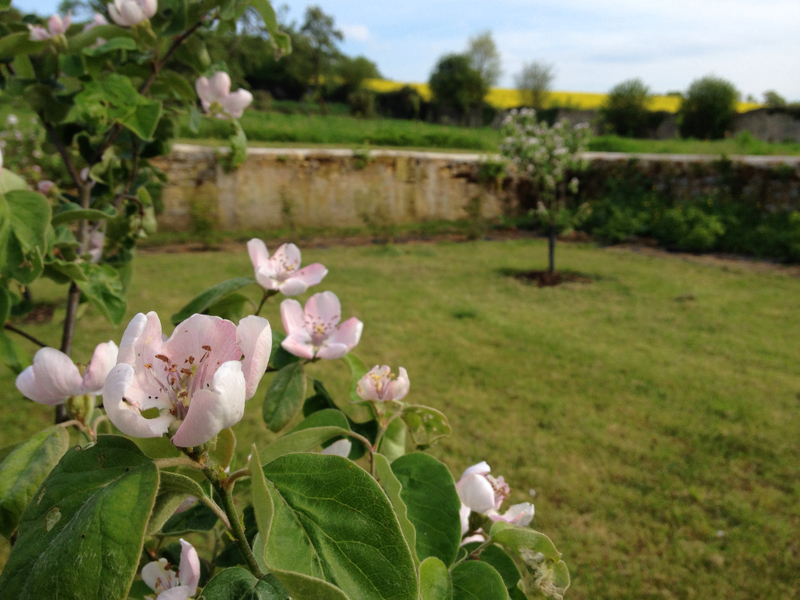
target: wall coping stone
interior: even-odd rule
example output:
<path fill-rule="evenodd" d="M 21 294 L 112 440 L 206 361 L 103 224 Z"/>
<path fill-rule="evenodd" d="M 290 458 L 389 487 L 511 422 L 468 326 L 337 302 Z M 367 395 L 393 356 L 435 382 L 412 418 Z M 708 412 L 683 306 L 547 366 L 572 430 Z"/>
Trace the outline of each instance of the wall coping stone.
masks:
<path fill-rule="evenodd" d="M 369 157 L 398 157 L 425 160 L 443 160 L 451 162 L 474 163 L 491 158 L 496 160 L 500 158 L 498 154 L 478 153 L 455 153 L 378 149 L 362 151 L 348 149 L 296 148 L 260 148 L 256 147 L 247 149 L 248 156 L 283 156 L 298 159 L 325 158 L 341 158 L 362 156 L 365 151 Z M 720 159 L 718 155 L 684 154 L 638 153 L 598 152 L 587 152 L 582 155 L 586 160 L 617 161 L 637 160 L 652 162 L 712 162 Z M 781 164 L 800 166 L 800 156 L 764 156 L 730 155 L 729 160 L 755 166 L 771 166 Z M 226 148 L 179 143 L 175 143 L 170 158 L 206 157 L 211 158 L 220 150 L 224 152 Z"/>

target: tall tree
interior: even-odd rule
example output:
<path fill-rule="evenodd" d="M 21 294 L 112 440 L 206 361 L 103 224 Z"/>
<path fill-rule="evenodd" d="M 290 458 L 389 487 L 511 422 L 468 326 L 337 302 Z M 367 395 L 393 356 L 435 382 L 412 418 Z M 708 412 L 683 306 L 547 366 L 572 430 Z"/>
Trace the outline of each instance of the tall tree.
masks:
<path fill-rule="evenodd" d="M 472 68 L 468 56 L 461 54 L 449 54 L 442 57 L 438 62 L 430 78 L 429 83 L 435 102 L 444 113 L 454 115 L 460 120 L 468 123 L 476 109 L 480 107 L 488 90 L 487 84 L 478 71 Z"/>
<path fill-rule="evenodd" d="M 468 46 L 466 54 L 469 58 L 470 66 L 481 74 L 488 87 L 496 85 L 502 73 L 500 54 L 493 39 L 491 32 L 487 30 L 469 39 Z"/>
<path fill-rule="evenodd" d="M 341 31 L 334 27 L 334 18 L 324 13 L 319 6 L 309 6 L 306 10 L 304 22 L 300 29 L 300 33 L 307 38 L 311 47 L 312 71 L 314 90 L 323 112 L 327 114 L 327 107 L 325 106 L 321 84 L 323 73 L 328 71 L 333 59 L 338 53 L 337 41 L 342 41 L 344 37 Z"/>
<path fill-rule="evenodd" d="M 523 98 L 523 101 L 537 110 L 543 108 L 544 103 L 551 89 L 555 74 L 553 65 L 539 61 L 534 61 L 529 63 L 525 63 L 522 70 L 515 78 L 515 83 Z"/>

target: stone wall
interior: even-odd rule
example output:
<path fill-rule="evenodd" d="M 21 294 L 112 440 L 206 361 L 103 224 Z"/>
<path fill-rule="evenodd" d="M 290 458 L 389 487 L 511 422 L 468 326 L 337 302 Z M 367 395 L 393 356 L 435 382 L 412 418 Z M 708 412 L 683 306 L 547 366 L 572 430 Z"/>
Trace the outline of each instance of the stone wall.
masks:
<path fill-rule="evenodd" d="M 156 162 L 169 176 L 162 195 L 164 210 L 159 217 L 160 230 L 181 231 L 214 228 L 224 230 L 262 230 L 296 226 L 323 226 L 340 227 L 399 224 L 429 220 L 453 220 L 467 218 L 466 206 L 477 196 L 482 216 L 489 218 L 505 214 L 520 214 L 536 204 L 528 185 L 508 177 L 503 182 L 481 181 L 481 162 L 488 158 L 475 154 L 452 154 L 378 150 L 367 153 L 348 150 L 249 149 L 247 159 L 238 170 L 226 173 L 215 148 L 177 144 L 170 156 Z M 632 155 L 616 153 L 586 153 L 590 169 L 581 175 L 583 201 L 604 195 L 607 181 L 612 177 L 646 176 L 656 188 L 679 200 L 713 192 L 720 185 L 734 186 L 741 201 L 757 203 L 767 209 L 800 209 L 800 157 L 733 157 L 733 162 L 720 162 L 717 157 L 693 155 Z"/>
<path fill-rule="evenodd" d="M 293 225 L 312 226 L 363 226 L 367 224 L 396 224 L 437 219 L 455 220 L 465 217 L 464 206 L 480 193 L 483 216 L 496 216 L 509 209 L 500 195 L 477 181 L 479 156 L 471 154 L 450 154 L 392 151 L 373 151 L 368 154 L 345 150 L 249 149 L 246 162 L 237 170 L 227 174 L 217 159 L 217 149 L 176 144 L 171 155 L 156 164 L 167 172 L 169 180 L 163 191 L 164 212 L 158 217 L 161 230 L 179 231 L 192 229 L 198 220 L 210 214 L 218 229 L 226 230 L 279 228 Z"/>

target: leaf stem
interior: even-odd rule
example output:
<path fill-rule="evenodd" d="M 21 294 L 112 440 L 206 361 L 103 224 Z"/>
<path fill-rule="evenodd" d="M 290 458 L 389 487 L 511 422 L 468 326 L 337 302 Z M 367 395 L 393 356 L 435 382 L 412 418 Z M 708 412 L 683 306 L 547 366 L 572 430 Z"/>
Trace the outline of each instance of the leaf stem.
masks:
<path fill-rule="evenodd" d="M 264 576 L 258 565 L 251 549 L 248 543 L 240 520 L 236 511 L 231 491 L 218 483 L 214 484 L 221 499 L 222 503 L 222 507 L 229 519 L 231 526 L 231 532 L 238 545 L 240 551 L 246 562 L 251 573 L 260 579 Z"/>
<path fill-rule="evenodd" d="M 197 461 L 183 457 L 175 457 L 171 458 L 167 458 L 157 459 L 154 461 L 157 467 L 160 469 L 182 466 L 199 470 L 205 471 L 206 467 Z"/>
<path fill-rule="evenodd" d="M 4 328 L 15 333 L 24 337 L 35 344 L 43 348 L 47 347 L 49 346 L 32 335 L 20 329 L 9 323 L 5 323 Z"/>
<path fill-rule="evenodd" d="M 229 491 L 232 492 L 236 481 L 242 477 L 246 477 L 250 476 L 249 469 L 244 468 L 234 472 L 227 477 L 224 484 L 224 488 Z"/>
<path fill-rule="evenodd" d="M 467 553 L 464 557 L 454 563 L 451 569 L 461 563 L 471 558 L 476 559 L 484 549 L 485 550 L 492 542 L 490 537 L 483 542 L 476 548 L 471 552 Z"/>

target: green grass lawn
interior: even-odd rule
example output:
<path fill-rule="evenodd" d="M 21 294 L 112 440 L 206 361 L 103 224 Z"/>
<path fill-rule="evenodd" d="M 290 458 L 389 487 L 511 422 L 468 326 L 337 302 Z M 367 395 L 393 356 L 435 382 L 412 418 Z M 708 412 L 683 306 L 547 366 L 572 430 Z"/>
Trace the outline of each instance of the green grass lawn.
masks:
<path fill-rule="evenodd" d="M 506 269 L 544 268 L 547 247 L 542 240 L 451 243 L 304 249 L 304 262 L 322 261 L 331 271 L 318 291 L 334 290 L 343 301 L 343 318 L 356 315 L 367 324 L 357 353 L 368 362 L 407 367 L 411 381 L 410 401 L 439 408 L 449 416 L 455 435 L 430 449 L 459 475 L 462 469 L 483 459 L 512 484 L 512 502 L 533 501 L 537 507 L 533 526 L 551 536 L 571 568 L 573 583 L 568 599 L 630 598 L 785 599 L 800 597 L 800 397 L 799 338 L 800 280 L 778 272 L 689 262 L 675 256 L 653 256 L 622 250 L 560 244 L 557 255 L 558 266 L 591 275 L 595 282 L 536 289 L 501 274 Z M 128 314 L 158 308 L 163 322 L 195 294 L 225 278 L 252 275 L 244 245 L 239 252 L 143 254 L 136 264 Z M 25 402 L 14 388 L 11 373 L 2 373 L 4 396 L 0 409 L 1 444 L 14 442 L 49 425 L 52 410 Z M 75 356 L 85 361 L 98 341 L 119 340 L 124 327 L 111 328 L 90 308 L 80 319 Z M 272 439 L 261 419 L 261 402 L 269 381 L 267 377 L 237 428 L 242 456 L 253 439 L 263 446 Z M 344 403 L 348 369 L 338 362 L 311 365 L 308 372 L 325 380 L 337 399 Z M 56 344 L 64 308 L 60 303 L 53 323 L 19 325 L 41 338 Z M 63 289 L 41 284 L 33 289 L 36 299 L 63 303 Z M 266 310 L 274 328 L 281 331 L 277 302 Z M 0 563 L 8 550 L 0 545 Z"/>

